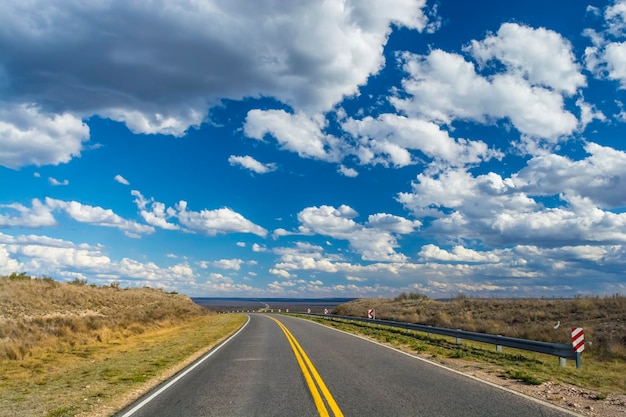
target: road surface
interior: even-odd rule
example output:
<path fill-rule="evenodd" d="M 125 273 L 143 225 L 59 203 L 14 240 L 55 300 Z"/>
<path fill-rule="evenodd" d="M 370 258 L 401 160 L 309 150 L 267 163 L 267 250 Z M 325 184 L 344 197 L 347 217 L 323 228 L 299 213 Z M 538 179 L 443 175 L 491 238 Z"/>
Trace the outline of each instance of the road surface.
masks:
<path fill-rule="evenodd" d="M 251 314 L 249 322 L 238 334 L 213 352 L 185 374 L 150 393 L 119 413 L 118 417 L 247 416 L 312 416 L 376 416 L 503 417 L 556 417 L 573 416 L 569 412 L 545 405 L 478 381 L 408 355 L 309 321 L 280 315 Z"/>

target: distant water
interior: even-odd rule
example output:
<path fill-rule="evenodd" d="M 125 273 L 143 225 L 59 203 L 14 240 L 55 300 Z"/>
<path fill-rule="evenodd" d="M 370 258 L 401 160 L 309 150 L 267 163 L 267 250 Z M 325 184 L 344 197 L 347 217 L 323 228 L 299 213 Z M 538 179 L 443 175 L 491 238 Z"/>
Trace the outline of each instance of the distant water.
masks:
<path fill-rule="evenodd" d="M 339 305 L 347 302 L 355 300 L 355 298 L 258 298 L 197 298 L 191 298 L 197 304 L 212 310 L 220 312 L 233 311 L 264 311 L 285 312 L 287 309 L 290 312 L 301 312 L 324 313 L 326 309 L 330 312 Z"/>

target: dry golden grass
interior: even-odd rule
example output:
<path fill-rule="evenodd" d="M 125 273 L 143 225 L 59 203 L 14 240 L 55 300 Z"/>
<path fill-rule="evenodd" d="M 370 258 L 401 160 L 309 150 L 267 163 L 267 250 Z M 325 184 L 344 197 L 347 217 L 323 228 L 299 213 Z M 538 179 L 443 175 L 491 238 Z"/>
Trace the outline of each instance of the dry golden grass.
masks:
<path fill-rule="evenodd" d="M 585 332 L 586 348 L 585 355 L 598 360 L 615 360 L 626 361 L 626 297 L 617 295 L 609 297 L 595 297 L 568 299 L 476 299 L 460 296 L 448 301 L 437 301 L 418 294 L 402 294 L 394 299 L 362 299 L 341 305 L 335 310 L 335 314 L 359 316 L 364 317 L 368 309 L 373 308 L 376 312 L 376 318 L 416 323 L 514 337 L 558 343 L 571 343 L 571 327 L 583 327 Z"/>
<path fill-rule="evenodd" d="M 147 288 L 122 290 L 114 287 L 92 287 L 79 282 L 72 284 L 62 284 L 49 279 L 32 279 L 23 275 L 0 278 L 0 394 L 0 416 L 42 416 L 109 415 L 169 374 L 209 349 L 241 326 L 245 320 L 245 316 L 214 314 L 192 302 L 188 297 Z"/>

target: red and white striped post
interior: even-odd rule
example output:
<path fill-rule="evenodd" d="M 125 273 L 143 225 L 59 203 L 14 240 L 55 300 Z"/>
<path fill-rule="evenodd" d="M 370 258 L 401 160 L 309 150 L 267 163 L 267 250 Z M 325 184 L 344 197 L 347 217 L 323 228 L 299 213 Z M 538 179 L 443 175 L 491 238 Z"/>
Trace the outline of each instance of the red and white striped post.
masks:
<path fill-rule="evenodd" d="M 583 328 L 572 328 L 572 342 L 573 348 L 576 353 L 576 367 L 581 369 L 581 353 L 585 350 L 584 341 L 584 332 Z"/>

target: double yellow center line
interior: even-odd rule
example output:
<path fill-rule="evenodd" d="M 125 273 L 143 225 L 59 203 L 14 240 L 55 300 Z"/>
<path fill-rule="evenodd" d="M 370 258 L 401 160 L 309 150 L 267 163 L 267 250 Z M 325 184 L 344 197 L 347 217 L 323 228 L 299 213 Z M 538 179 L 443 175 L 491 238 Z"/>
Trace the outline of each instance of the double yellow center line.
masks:
<path fill-rule="evenodd" d="M 343 417 L 342 413 L 321 377 L 298 342 L 285 325 L 275 318 L 267 316 L 271 319 L 275 321 L 285 334 L 290 344 L 310 391 L 317 409 L 321 417 L 330 417 L 328 409 L 329 407 L 335 417 Z"/>

